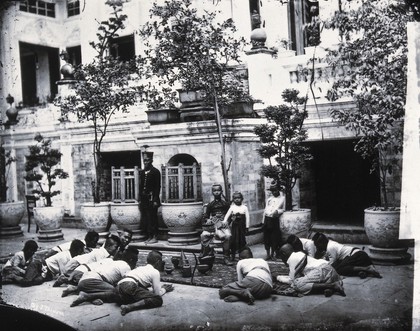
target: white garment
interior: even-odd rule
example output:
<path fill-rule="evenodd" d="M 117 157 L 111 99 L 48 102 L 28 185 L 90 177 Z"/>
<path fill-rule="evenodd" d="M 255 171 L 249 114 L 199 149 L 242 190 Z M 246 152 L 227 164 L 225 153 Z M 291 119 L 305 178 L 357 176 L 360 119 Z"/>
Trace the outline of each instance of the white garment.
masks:
<path fill-rule="evenodd" d="M 284 196 L 278 195 L 280 196 L 276 197 L 272 196 L 267 199 L 266 206 L 264 210 L 264 215 L 268 217 L 273 217 L 275 211 L 277 211 L 279 215 L 282 213 L 284 204 Z M 264 220 L 263 218 L 263 222 L 264 224 Z"/>
<path fill-rule="evenodd" d="M 77 261 L 80 264 L 87 264 L 98 261 L 100 260 L 111 256 L 108 252 L 104 247 L 99 247 L 101 248 L 94 249 L 89 253 L 79 255 L 74 257 L 73 260 Z"/>
<path fill-rule="evenodd" d="M 160 281 L 160 272 L 151 265 L 147 264 L 148 265 L 138 267 L 128 272 L 123 279 L 118 282 L 118 284 L 129 281 L 134 282 L 137 280 L 143 287 L 147 288 L 152 287 L 155 294 L 162 295 L 166 293 L 165 289 L 161 288 Z"/>
<path fill-rule="evenodd" d="M 57 252 L 60 252 L 69 251 L 71 246 L 72 241 L 70 241 L 56 246 L 51 249 L 55 251 Z M 80 240 L 85 244 L 86 246 L 86 244 L 85 240 Z"/>
<path fill-rule="evenodd" d="M 244 278 L 248 276 L 256 278 L 266 283 L 272 287 L 273 286 L 271 274 L 268 263 L 264 259 L 258 258 L 249 258 L 247 259 L 243 259 L 238 261 L 237 266 L 237 271 L 238 281 L 240 281 Z"/>
<path fill-rule="evenodd" d="M 84 279 L 96 278 L 97 280 L 97 275 L 100 275 L 102 279 L 107 281 L 109 284 L 116 285 L 131 269 L 127 262 L 121 260 L 115 261 L 113 260 L 108 263 L 102 264 L 95 269 L 95 271 L 91 271 L 83 274 L 82 278 L 80 279 L 80 283 Z"/>
<path fill-rule="evenodd" d="M 249 213 L 247 206 L 243 204 L 239 206 L 233 203 L 232 203 L 224 218 L 224 223 L 228 222 L 229 217 L 234 214 L 244 214 L 245 216 L 245 220 L 246 228 L 249 228 L 250 224 L 250 220 Z"/>
<path fill-rule="evenodd" d="M 326 253 L 329 263 L 331 264 L 338 260 L 340 261 L 347 257 L 348 256 L 350 256 L 354 248 L 353 246 L 345 245 L 344 245 L 332 240 L 329 240 L 328 243 Z"/>
<path fill-rule="evenodd" d="M 75 270 L 75 271 L 79 271 L 83 273 L 90 271 L 96 271 L 99 269 L 101 265 L 106 264 L 110 264 L 113 260 L 113 258 L 103 258 L 105 259 L 98 260 L 98 261 L 87 264 L 79 265 Z"/>
<path fill-rule="evenodd" d="M 314 257 L 316 252 L 316 248 L 314 243 L 312 239 L 300 238 L 299 238 L 302 243 L 304 251 L 306 252 L 308 256 L 313 257 Z"/>
<path fill-rule="evenodd" d="M 70 253 L 70 251 L 62 251 L 50 257 L 45 260 L 46 265 L 53 275 L 61 274 L 62 273 L 64 269 L 66 264 L 70 261 L 72 257 Z"/>

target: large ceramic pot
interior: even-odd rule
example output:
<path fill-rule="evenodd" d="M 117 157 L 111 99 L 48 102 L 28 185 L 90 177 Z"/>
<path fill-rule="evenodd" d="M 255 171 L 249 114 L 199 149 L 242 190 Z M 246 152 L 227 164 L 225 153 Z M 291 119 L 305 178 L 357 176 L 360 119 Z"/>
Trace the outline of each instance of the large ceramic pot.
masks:
<path fill-rule="evenodd" d="M 110 203 L 110 214 L 112 221 L 116 225 L 119 230 L 127 229 L 131 230 L 133 234 L 132 238 L 132 242 L 138 241 L 145 236 L 140 234 L 140 226 L 141 214 L 139 208 L 139 203 L 135 202 L 125 202 L 123 203 Z"/>
<path fill-rule="evenodd" d="M 364 225 L 366 234 L 371 244 L 368 248 L 368 254 L 375 262 L 380 264 L 397 263 L 405 262 L 411 259 L 411 255 L 407 253 L 408 248 L 403 241 L 399 240 L 399 229 L 400 211 L 398 207 L 396 210 L 383 210 L 372 208 L 368 208 L 363 211 L 365 212 Z"/>
<path fill-rule="evenodd" d="M 92 203 L 86 203 L 81 206 L 81 218 L 85 226 L 89 230 L 93 230 L 99 233 L 105 232 L 107 227 L 110 215 L 110 202 L 103 202 L 98 204 Z"/>
<path fill-rule="evenodd" d="M 188 203 L 163 203 L 161 208 L 163 221 L 169 230 L 168 235 L 168 243 L 175 245 L 192 245 L 200 242 L 199 233 L 197 230 L 198 225 L 202 222 L 203 212 L 203 202 L 190 202 Z"/>
<path fill-rule="evenodd" d="M 38 240 L 41 241 L 53 241 L 62 240 L 63 236 L 61 228 L 61 225 L 64 214 L 64 206 L 51 206 L 49 207 L 34 207 L 33 210 L 35 223 L 36 223 L 39 229 Z"/>
<path fill-rule="evenodd" d="M 22 236 L 23 233 L 19 225 L 24 215 L 25 211 L 25 205 L 24 201 L 19 201 L 15 202 L 8 202 L 0 203 L 0 237 L 9 237 Z"/>
<path fill-rule="evenodd" d="M 311 209 L 301 209 L 294 211 L 287 211 L 282 214 L 280 218 L 280 223 L 281 237 L 283 244 L 286 240 L 289 235 L 293 234 L 299 237 L 303 237 L 304 238 L 308 236 L 311 225 Z"/>

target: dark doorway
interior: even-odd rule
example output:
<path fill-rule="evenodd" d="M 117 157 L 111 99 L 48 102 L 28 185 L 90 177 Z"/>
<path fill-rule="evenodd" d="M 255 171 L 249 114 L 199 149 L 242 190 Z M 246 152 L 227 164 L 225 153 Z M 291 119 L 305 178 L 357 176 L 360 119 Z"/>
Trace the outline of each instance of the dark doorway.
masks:
<path fill-rule="evenodd" d="M 49 102 L 54 98 L 58 91 L 56 83 L 60 78 L 59 49 L 21 42 L 19 44 L 21 69 L 22 91 L 22 102 L 24 106 L 35 106 L 44 102 Z"/>
<path fill-rule="evenodd" d="M 21 53 L 21 61 L 22 83 L 22 92 L 23 104 L 28 106 L 32 106 L 38 104 L 36 77 L 36 64 L 38 60 L 36 53 Z"/>
<path fill-rule="evenodd" d="M 354 140 L 340 140 L 338 141 L 329 141 L 315 142 L 310 144 L 312 152 L 314 158 L 312 162 L 314 179 L 317 213 L 317 222 L 324 223 L 358 225 L 363 225 L 363 210 L 368 207 L 380 203 L 380 191 L 379 178 L 374 174 L 370 174 L 370 162 L 361 158 L 361 156 L 354 151 Z"/>

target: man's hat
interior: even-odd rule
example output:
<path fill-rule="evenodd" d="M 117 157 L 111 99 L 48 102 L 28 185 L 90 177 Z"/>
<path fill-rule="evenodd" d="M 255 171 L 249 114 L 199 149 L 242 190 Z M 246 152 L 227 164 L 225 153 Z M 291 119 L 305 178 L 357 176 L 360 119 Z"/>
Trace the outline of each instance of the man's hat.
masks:
<path fill-rule="evenodd" d="M 142 153 L 144 159 L 146 157 L 149 158 L 153 158 L 153 154 L 155 153 L 148 151 L 146 151 Z"/>

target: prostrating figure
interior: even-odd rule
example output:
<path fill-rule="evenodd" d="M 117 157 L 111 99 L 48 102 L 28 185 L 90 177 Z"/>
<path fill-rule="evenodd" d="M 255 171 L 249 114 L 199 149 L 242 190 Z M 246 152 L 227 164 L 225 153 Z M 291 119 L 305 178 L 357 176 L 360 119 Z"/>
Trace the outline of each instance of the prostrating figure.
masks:
<path fill-rule="evenodd" d="M 326 261 L 308 256 L 303 251 L 295 252 L 291 244 L 284 244 L 280 249 L 279 255 L 282 260 L 289 268 L 289 276 L 277 276 L 277 280 L 282 283 L 290 284 L 297 292 L 303 295 L 320 293 L 324 293 L 325 296 L 330 296 L 335 292 L 345 297 L 345 293 L 342 284 L 342 280 L 333 267 Z"/>
<path fill-rule="evenodd" d="M 124 278 L 118 282 L 117 289 L 120 297 L 121 307 L 121 314 L 124 315 L 135 310 L 156 308 L 162 306 L 163 302 L 162 297 L 165 293 L 173 291 L 173 286 L 169 284 L 165 284 L 161 286 L 160 279 L 160 273 L 163 269 L 162 256 L 161 252 L 157 251 L 151 251 L 147 257 L 147 264 L 136 268 L 126 274 Z M 147 288 L 152 288 L 152 291 L 151 291 Z"/>
<path fill-rule="evenodd" d="M 305 238 L 300 238 L 293 234 L 292 234 L 287 238 L 286 243 L 287 243 L 292 245 L 294 252 L 297 252 L 302 251 L 306 254 L 311 257 L 315 257 L 316 249 L 315 245 L 313 241 L 313 240 Z"/>
<path fill-rule="evenodd" d="M 215 240 L 222 242 L 223 247 L 224 263 L 227 265 L 233 265 L 229 258 L 230 244 L 231 232 L 228 224 L 223 222 L 225 216 L 230 207 L 229 203 L 222 198 L 223 192 L 221 184 L 214 184 L 212 187 L 212 192 L 214 200 L 209 203 L 205 211 L 203 223 L 203 231 L 201 235 L 201 252 L 200 256 L 203 257 L 211 255 L 215 255 L 212 246 Z"/>
<path fill-rule="evenodd" d="M 143 152 L 143 161 L 144 167 L 140 172 L 140 200 L 141 222 L 141 231 L 147 235 L 145 242 L 150 244 L 157 243 L 158 227 L 158 209 L 161 204 L 159 195 L 161 187 L 161 174 L 159 170 L 152 165 L 153 161 L 153 152 Z"/>
<path fill-rule="evenodd" d="M 91 302 L 96 301 L 93 303 L 97 305 L 106 302 L 116 302 L 118 299 L 118 295 L 115 287 L 120 280 L 125 277 L 127 273 L 135 267 L 138 260 L 138 250 L 133 247 L 129 247 L 124 252 L 121 260 L 113 260 L 101 265 L 102 266 L 95 271 L 90 271 L 84 274 L 78 283 L 77 288 L 79 295 L 77 299 L 72 302 L 71 307 L 76 306 L 84 302 Z"/>
<path fill-rule="evenodd" d="M 31 261 L 34 254 L 38 248 L 38 244 L 33 240 L 26 241 L 22 250 L 15 253 L 13 257 L 7 261 L 2 270 L 2 284 L 12 283 L 15 282 L 25 275 L 26 269 Z"/>
<path fill-rule="evenodd" d="M 316 255 L 324 256 L 340 275 L 349 276 L 358 276 L 363 279 L 369 276 L 371 277 L 382 278 L 379 272 L 375 268 L 372 261 L 366 252 L 357 247 L 341 244 L 328 238 L 322 233 L 316 233 L 313 238 L 317 251 Z"/>
<path fill-rule="evenodd" d="M 219 291 L 220 298 L 227 302 L 244 301 L 252 305 L 256 299 L 265 299 L 271 296 L 273 286 L 271 273 L 268 264 L 264 259 L 254 258 L 250 248 L 246 247 L 239 254 L 239 260 L 236 266 L 238 281 L 226 285 L 221 289 Z"/>
<path fill-rule="evenodd" d="M 89 253 L 84 254 L 73 257 L 64 267 L 63 273 L 57 280 L 52 287 L 57 287 L 62 285 L 68 283 L 68 278 L 73 271 L 80 265 L 86 265 L 98 261 L 102 259 L 113 257 L 116 252 L 118 247 L 120 244 L 120 238 L 115 235 L 110 235 L 106 240 L 104 246 L 93 250 Z"/>
<path fill-rule="evenodd" d="M 55 277 L 61 275 L 67 263 L 74 257 L 84 253 L 85 244 L 80 240 L 76 239 L 71 242 L 70 250 L 54 254 L 46 259 L 40 258 L 33 258 L 27 268 L 24 276 L 16 279 L 19 285 L 25 287 L 39 285 L 46 281 L 50 281 Z"/>
<path fill-rule="evenodd" d="M 264 211 L 263 226 L 264 245 L 266 252 L 266 260 L 274 260 L 276 259 L 275 255 L 278 251 L 280 243 L 281 238 L 280 223 L 280 217 L 284 210 L 285 199 L 284 196 L 280 195 L 280 191 L 277 185 L 275 183 L 271 184 L 269 189 L 272 195 L 267 199 L 266 206 Z"/>
<path fill-rule="evenodd" d="M 243 197 L 242 193 L 238 192 L 234 192 L 232 197 L 234 202 L 231 205 L 224 218 L 224 224 L 228 224 L 230 228 L 231 232 L 230 245 L 231 261 L 233 262 L 235 258 L 237 252 L 242 250 L 246 245 L 246 234 L 248 230 L 250 225 L 250 221 L 249 212 L 247 206 L 243 204 Z"/>

